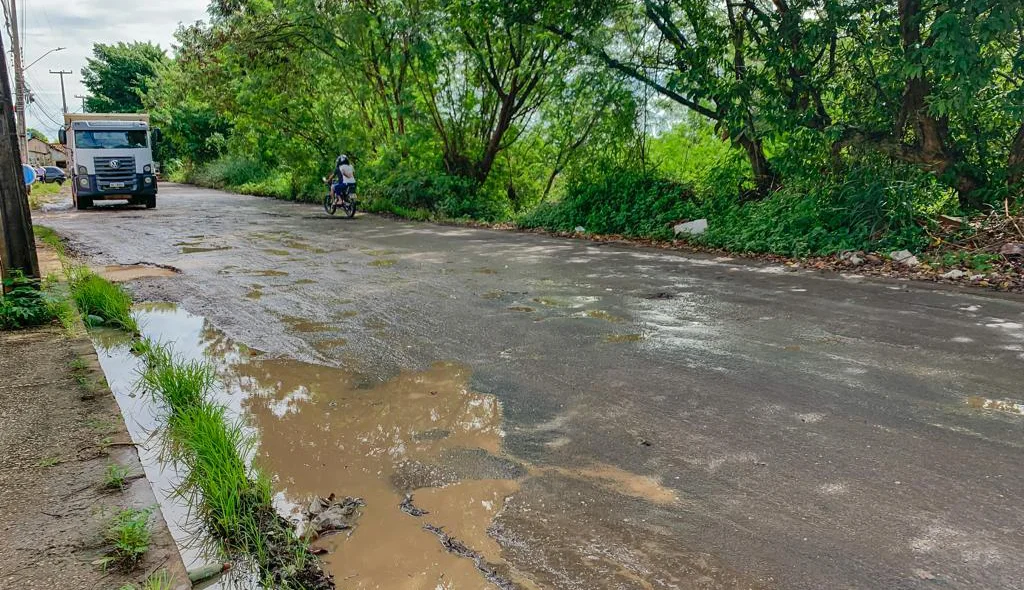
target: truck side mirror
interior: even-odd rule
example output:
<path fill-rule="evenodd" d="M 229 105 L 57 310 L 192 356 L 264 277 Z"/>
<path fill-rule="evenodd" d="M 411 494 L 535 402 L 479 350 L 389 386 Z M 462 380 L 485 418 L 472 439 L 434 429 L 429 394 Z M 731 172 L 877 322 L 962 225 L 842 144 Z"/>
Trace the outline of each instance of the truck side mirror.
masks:
<path fill-rule="evenodd" d="M 66 129 L 60 128 L 58 131 L 58 138 L 61 145 L 67 145 L 67 134 Z"/>
<path fill-rule="evenodd" d="M 152 140 L 154 144 L 161 143 L 163 139 L 162 131 L 158 128 L 152 128 Z"/>

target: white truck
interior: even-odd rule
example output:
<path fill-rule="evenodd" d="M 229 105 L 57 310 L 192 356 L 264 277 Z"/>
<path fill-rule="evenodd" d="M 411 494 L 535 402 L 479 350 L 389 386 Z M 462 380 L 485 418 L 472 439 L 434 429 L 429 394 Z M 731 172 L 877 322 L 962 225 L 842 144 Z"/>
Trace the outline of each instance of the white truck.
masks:
<path fill-rule="evenodd" d="M 71 177 L 73 201 L 77 209 L 88 209 L 96 200 L 126 200 L 131 204 L 143 205 L 147 208 L 155 208 L 158 189 L 156 171 L 153 156 L 153 144 L 161 138 L 159 130 L 150 128 L 148 114 L 64 114 L 64 127 L 59 132 L 60 142 L 68 148 L 68 172 Z"/>

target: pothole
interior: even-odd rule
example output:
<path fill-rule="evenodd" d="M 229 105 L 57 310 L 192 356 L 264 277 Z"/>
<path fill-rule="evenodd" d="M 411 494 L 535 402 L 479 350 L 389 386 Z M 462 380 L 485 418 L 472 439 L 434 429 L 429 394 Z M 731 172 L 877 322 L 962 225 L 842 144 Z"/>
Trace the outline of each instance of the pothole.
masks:
<path fill-rule="evenodd" d="M 173 276 L 181 272 L 173 267 L 160 265 L 140 263 L 126 265 L 109 265 L 96 270 L 97 274 L 108 280 L 115 282 L 127 282 L 144 278 L 156 278 Z"/>

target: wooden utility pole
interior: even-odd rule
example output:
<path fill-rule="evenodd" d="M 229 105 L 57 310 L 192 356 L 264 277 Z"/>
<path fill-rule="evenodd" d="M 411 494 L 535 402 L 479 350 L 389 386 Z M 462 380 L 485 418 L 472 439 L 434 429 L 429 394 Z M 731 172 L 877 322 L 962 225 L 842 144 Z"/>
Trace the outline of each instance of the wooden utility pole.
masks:
<path fill-rule="evenodd" d="M 0 85 L 2 89 L 2 99 L 0 103 L 0 166 L 0 275 L 7 277 L 13 269 L 20 271 L 26 276 L 39 278 L 39 270 L 29 205 L 20 158 L 20 154 L 6 59 L 1 59 L 4 54 L 3 41 L 0 37 Z"/>
<path fill-rule="evenodd" d="M 81 99 L 82 103 L 82 113 L 86 113 L 87 111 L 86 104 L 86 100 L 88 97 L 84 95 L 74 95 L 75 98 Z"/>
<path fill-rule="evenodd" d="M 50 70 L 50 73 L 53 74 L 60 75 L 63 106 L 63 113 L 67 115 L 68 111 L 65 88 L 64 79 L 64 75 L 69 75 L 74 73 L 71 71 L 63 71 L 65 70 L 56 71 Z"/>
<path fill-rule="evenodd" d="M 12 43 L 13 63 L 15 78 L 15 105 L 17 117 L 17 131 L 19 151 L 22 163 L 27 163 L 28 155 L 25 110 L 25 85 L 23 67 L 21 41 L 17 12 L 16 0 L 9 0 L 10 14 L 10 35 Z"/>

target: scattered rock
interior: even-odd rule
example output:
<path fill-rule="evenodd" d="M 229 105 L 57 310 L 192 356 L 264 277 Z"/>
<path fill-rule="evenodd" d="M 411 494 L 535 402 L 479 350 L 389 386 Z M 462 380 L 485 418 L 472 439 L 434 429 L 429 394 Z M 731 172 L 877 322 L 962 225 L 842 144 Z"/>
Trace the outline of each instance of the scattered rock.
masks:
<path fill-rule="evenodd" d="M 882 258 L 874 254 L 868 254 L 864 257 L 868 263 L 874 264 L 878 264 L 882 262 Z"/>
<path fill-rule="evenodd" d="M 707 219 L 700 219 L 693 221 L 679 224 L 673 227 L 675 235 L 685 234 L 690 235 L 700 235 L 706 232 L 708 228 L 708 223 Z"/>
<path fill-rule="evenodd" d="M 851 266 L 859 266 L 864 264 L 865 260 L 863 257 L 864 253 L 859 251 L 855 252 L 851 251 L 841 253 L 840 260 Z"/>
<path fill-rule="evenodd" d="M 336 532 L 352 529 L 361 514 L 360 508 L 365 507 L 365 502 L 360 498 L 347 497 L 339 502 L 333 493 L 327 498 L 316 497 L 310 504 L 306 511 L 305 516 L 309 524 L 307 531 L 317 537 Z"/>
<path fill-rule="evenodd" d="M 955 269 L 941 275 L 941 278 L 946 279 L 955 280 L 959 280 L 967 276 L 967 273 L 959 269 Z"/>
<path fill-rule="evenodd" d="M 1024 256 L 1024 243 L 1007 243 L 1002 246 L 999 253 L 1004 256 Z"/>
<path fill-rule="evenodd" d="M 578 226 L 573 230 L 577 233 L 586 233 L 586 229 L 582 226 Z"/>
<path fill-rule="evenodd" d="M 981 281 L 984 277 L 984 275 L 978 274 L 970 276 L 970 281 L 973 282 L 977 282 Z"/>
<path fill-rule="evenodd" d="M 890 254 L 890 258 L 895 262 L 909 268 L 917 267 L 921 264 L 917 257 L 907 250 L 901 250 L 899 251 L 895 251 Z"/>

